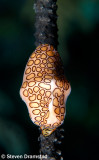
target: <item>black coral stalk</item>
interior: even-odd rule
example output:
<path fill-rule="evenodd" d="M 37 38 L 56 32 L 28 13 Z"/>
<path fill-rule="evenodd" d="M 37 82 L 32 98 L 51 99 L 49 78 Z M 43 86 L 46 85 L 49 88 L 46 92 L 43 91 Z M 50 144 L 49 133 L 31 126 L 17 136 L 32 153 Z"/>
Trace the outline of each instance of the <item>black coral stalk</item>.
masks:
<path fill-rule="evenodd" d="M 57 50 L 58 41 L 58 37 L 57 32 L 58 31 L 57 26 L 57 16 L 56 12 L 57 8 L 56 1 L 58 0 L 35 0 L 34 6 L 35 14 L 35 29 L 36 27 L 35 38 L 36 38 L 35 45 L 38 46 L 40 44 L 49 44 L 53 45 Z"/>

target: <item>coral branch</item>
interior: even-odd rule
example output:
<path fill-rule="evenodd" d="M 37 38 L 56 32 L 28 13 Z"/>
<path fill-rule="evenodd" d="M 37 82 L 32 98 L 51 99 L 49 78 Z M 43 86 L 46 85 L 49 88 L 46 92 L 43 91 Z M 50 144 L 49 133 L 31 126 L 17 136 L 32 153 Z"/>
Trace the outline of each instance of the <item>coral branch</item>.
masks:
<path fill-rule="evenodd" d="M 61 149 L 60 151 L 61 147 L 62 138 L 63 140 L 64 136 L 62 134 L 64 131 L 64 129 L 60 128 L 57 128 L 50 136 L 46 137 L 41 134 L 40 135 L 39 139 L 38 139 L 40 142 L 40 154 L 45 155 L 47 155 L 47 160 L 63 160 L 63 157 L 61 157 Z M 45 160 L 44 158 L 43 160 Z"/>
<path fill-rule="evenodd" d="M 35 0 L 34 6 L 35 14 L 35 29 L 36 27 L 35 37 L 36 41 L 35 42 L 36 47 L 40 45 L 41 44 L 48 44 L 53 45 L 57 50 L 58 42 L 58 37 L 57 30 L 58 32 L 57 23 L 57 13 L 56 15 L 57 8 L 56 1 L 58 0 Z M 46 137 L 42 135 L 42 133 L 41 132 L 40 136 L 38 140 L 40 141 L 40 154 L 45 155 L 47 154 L 47 160 L 62 160 L 63 158 L 61 156 L 61 151 L 58 149 L 61 144 L 61 140 L 63 137 L 63 135 L 61 135 L 61 132 L 64 130 L 59 128 L 55 130 L 50 136 Z"/>
<path fill-rule="evenodd" d="M 35 36 L 36 40 L 35 45 L 38 46 L 40 44 L 45 44 L 45 43 L 53 45 L 55 49 L 56 48 L 57 49 L 58 42 L 58 38 L 57 31 L 58 31 L 57 26 L 57 16 L 56 12 L 57 8 L 56 1 L 58 0 L 35 0 L 34 6 L 35 14 L 36 14 L 35 17 L 36 17 L 35 20 L 35 25 L 36 29 Z"/>

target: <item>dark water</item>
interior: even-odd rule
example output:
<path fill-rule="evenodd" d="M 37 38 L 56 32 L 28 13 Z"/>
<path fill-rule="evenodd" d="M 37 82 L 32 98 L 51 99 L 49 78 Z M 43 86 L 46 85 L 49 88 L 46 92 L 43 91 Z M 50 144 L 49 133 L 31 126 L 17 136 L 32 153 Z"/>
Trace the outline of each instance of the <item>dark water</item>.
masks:
<path fill-rule="evenodd" d="M 70 160 L 71 159 L 86 160 L 90 159 L 99 160 L 99 92 L 99 64 L 98 60 L 99 46 L 99 8 L 98 1 L 93 1 L 89 0 L 85 1 L 80 0 L 78 1 L 60 0 L 62 1 L 58 1 L 58 13 L 59 17 L 58 21 L 59 35 L 59 52 L 62 58 L 64 64 L 65 72 L 68 80 L 70 81 L 72 90 L 67 102 L 67 115 L 63 126 L 65 130 L 65 136 L 62 149 L 64 157 L 64 159 Z M 0 154 L 4 153 L 15 154 L 38 154 L 39 150 L 39 144 L 37 140 L 39 135 L 38 127 L 35 126 L 31 121 L 28 115 L 27 107 L 26 106 L 21 99 L 19 95 L 19 90 L 22 82 L 23 72 L 29 56 L 35 48 L 34 41 L 35 43 L 34 35 L 35 31 L 34 24 L 34 20 L 33 1 L 31 0 L 6 1 L 1 0 L 0 3 L 1 20 L 0 29 Z"/>

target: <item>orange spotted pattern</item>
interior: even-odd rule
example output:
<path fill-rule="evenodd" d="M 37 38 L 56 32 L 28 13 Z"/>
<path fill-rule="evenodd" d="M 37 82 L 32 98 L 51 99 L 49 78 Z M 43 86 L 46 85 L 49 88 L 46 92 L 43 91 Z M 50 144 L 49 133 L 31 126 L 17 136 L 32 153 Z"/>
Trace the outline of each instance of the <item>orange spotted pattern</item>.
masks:
<path fill-rule="evenodd" d="M 66 111 L 65 108 L 66 99 L 70 93 L 71 89 L 70 85 L 66 79 L 64 75 L 64 72 L 62 62 L 60 57 L 58 53 L 53 47 L 53 46 L 47 44 L 43 44 L 39 46 L 38 46 L 34 52 L 33 52 L 28 61 L 25 69 L 22 86 L 21 85 L 20 93 L 21 97 L 26 104 L 28 108 L 30 117 L 33 122 L 37 125 L 41 127 L 42 131 L 42 133 L 46 136 L 50 135 L 55 129 L 63 123 Z"/>

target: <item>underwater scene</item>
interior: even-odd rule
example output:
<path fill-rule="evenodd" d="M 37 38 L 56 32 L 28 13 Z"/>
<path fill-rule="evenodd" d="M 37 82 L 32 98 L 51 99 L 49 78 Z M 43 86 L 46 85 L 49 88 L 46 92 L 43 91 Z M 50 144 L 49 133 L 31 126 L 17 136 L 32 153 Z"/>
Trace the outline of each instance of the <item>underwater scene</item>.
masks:
<path fill-rule="evenodd" d="M 64 160 L 76 159 L 77 160 L 86 160 L 90 159 L 97 160 L 99 159 L 99 62 L 98 58 L 99 50 L 99 0 L 58 0 L 57 3 L 58 8 L 57 11 L 58 18 L 57 22 L 58 30 L 58 38 L 59 44 L 57 49 L 61 58 L 63 62 L 65 75 L 69 82 L 71 87 L 71 92 L 67 100 L 66 105 L 66 114 L 62 128 L 64 128 L 64 138 L 62 142 L 61 150 Z M 3 153 L 5 155 L 9 154 L 14 155 L 39 155 L 39 150 L 40 148 L 38 138 L 40 135 L 39 127 L 31 121 L 26 103 L 23 102 L 20 95 L 20 90 L 22 83 L 23 79 L 23 75 L 27 62 L 30 56 L 36 48 L 35 43 L 35 15 L 33 7 L 34 0 L 19 0 L 15 1 L 9 0 L 0 0 L 0 15 L 1 20 L 0 29 L 0 157 Z M 31 157 L 27 157 L 26 159 L 31 159 Z"/>

